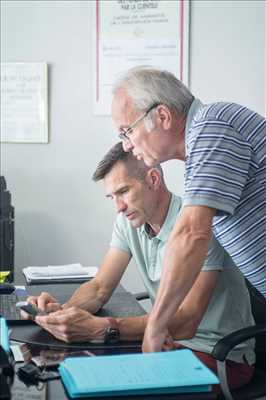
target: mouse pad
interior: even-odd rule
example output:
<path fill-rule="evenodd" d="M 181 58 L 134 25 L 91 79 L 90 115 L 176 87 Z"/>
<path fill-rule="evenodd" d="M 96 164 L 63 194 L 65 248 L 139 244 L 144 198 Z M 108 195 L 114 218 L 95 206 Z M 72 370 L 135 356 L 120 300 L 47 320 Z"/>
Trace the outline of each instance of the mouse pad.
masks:
<path fill-rule="evenodd" d="M 11 326 L 10 339 L 11 340 L 41 347 L 63 349 L 71 349 L 75 350 L 79 349 L 86 349 L 93 350 L 102 349 L 127 348 L 141 348 L 141 342 L 124 342 L 113 344 L 99 344 L 87 342 L 77 343 L 66 343 L 55 338 L 49 333 L 36 324 L 32 325 L 17 326 Z"/>

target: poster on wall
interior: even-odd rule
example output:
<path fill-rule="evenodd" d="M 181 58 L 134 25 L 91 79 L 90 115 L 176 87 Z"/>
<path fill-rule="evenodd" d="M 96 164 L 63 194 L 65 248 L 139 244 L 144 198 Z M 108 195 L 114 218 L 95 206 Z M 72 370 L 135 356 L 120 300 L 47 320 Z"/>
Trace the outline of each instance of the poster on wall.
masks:
<path fill-rule="evenodd" d="M 168 70 L 188 86 L 189 24 L 189 0 L 94 0 L 93 8 L 93 98 L 94 113 L 99 115 L 110 114 L 113 83 L 122 72 L 138 65 L 148 65 Z"/>
<path fill-rule="evenodd" d="M 1 63 L 1 142 L 30 143 L 48 143 L 48 127 L 47 86 L 47 63 L 21 63 L 11 62 L 9 63 Z"/>

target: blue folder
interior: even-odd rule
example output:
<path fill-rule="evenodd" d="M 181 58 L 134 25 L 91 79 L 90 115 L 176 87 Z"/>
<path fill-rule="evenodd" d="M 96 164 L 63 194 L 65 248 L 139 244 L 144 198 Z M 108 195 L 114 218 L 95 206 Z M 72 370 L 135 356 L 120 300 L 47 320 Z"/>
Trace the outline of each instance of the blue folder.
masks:
<path fill-rule="evenodd" d="M 4 318 L 0 317 L 0 344 L 3 349 L 6 353 L 9 353 L 10 351 L 9 337 L 9 333 L 6 321 Z"/>
<path fill-rule="evenodd" d="M 168 393 L 210 392 L 212 384 L 218 384 L 219 382 L 215 374 L 211 371 L 195 356 L 191 350 L 185 349 L 168 352 L 106 356 L 67 358 L 60 365 L 59 370 L 65 387 L 72 398 L 81 397 L 115 396 Z"/>

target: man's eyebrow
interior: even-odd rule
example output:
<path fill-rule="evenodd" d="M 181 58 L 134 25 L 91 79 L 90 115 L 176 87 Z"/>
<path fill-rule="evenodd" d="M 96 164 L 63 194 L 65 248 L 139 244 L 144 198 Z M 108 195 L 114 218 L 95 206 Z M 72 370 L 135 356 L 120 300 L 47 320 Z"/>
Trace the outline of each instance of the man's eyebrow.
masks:
<path fill-rule="evenodd" d="M 111 194 L 107 194 L 106 197 L 109 198 L 110 198 L 114 195 L 120 194 L 123 190 L 128 188 L 130 186 L 128 185 L 124 185 L 120 187 L 116 190 L 116 191 Z"/>

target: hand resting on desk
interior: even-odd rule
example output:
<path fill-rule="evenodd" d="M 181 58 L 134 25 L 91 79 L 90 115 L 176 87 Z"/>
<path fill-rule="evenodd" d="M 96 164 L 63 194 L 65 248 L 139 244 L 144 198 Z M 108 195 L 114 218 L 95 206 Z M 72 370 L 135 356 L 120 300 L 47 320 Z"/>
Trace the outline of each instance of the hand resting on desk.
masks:
<path fill-rule="evenodd" d="M 81 309 L 82 308 L 59 304 L 57 299 L 47 292 L 43 292 L 38 296 L 31 296 L 27 298 L 27 302 L 29 302 L 37 307 L 42 311 L 49 313 L 49 318 L 45 319 L 35 319 L 36 323 L 49 332 L 56 338 L 65 342 L 96 341 L 103 341 L 105 329 L 109 325 L 107 320 L 103 318 L 95 317 L 89 312 Z M 22 311 L 21 314 L 24 319 L 33 319 L 30 315 Z"/>
<path fill-rule="evenodd" d="M 106 328 L 109 326 L 109 322 L 107 318 L 95 316 L 88 312 L 77 307 L 70 307 L 49 314 L 48 316 L 37 316 L 35 320 L 39 326 L 51 333 L 54 337 L 67 343 L 80 342 L 87 342 L 102 343 L 104 340 Z M 168 334 L 162 349 L 164 351 L 175 350 L 176 346 L 170 334 Z M 124 322 L 131 320 L 131 323 L 135 324 L 142 319 L 142 331 L 144 330 L 143 317 L 146 321 L 146 316 L 139 317 L 125 318 Z M 129 328 L 124 325 L 124 326 L 125 332 Z M 132 341 L 136 338 L 132 337 Z M 122 332 L 119 332 L 124 336 Z"/>
<path fill-rule="evenodd" d="M 35 318 L 36 323 L 52 334 L 56 338 L 68 343 L 72 342 L 97 341 L 102 342 L 104 339 L 105 331 L 109 324 L 107 318 L 97 317 L 86 311 L 76 307 L 70 307 L 49 314 L 48 316 L 39 316 Z"/>

